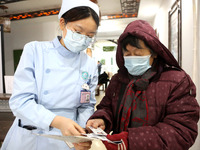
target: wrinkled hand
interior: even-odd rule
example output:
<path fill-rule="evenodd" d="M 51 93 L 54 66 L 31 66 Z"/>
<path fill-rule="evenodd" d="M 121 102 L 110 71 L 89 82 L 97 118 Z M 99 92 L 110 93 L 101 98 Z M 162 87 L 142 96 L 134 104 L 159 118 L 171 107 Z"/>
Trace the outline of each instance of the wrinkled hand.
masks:
<path fill-rule="evenodd" d="M 108 137 L 106 138 L 112 141 L 121 141 L 123 142 L 119 144 L 115 144 L 104 141 L 103 142 L 107 149 L 108 150 L 128 150 L 128 132 L 120 132 L 122 133 L 111 135 L 108 134 L 106 137 Z"/>
<path fill-rule="evenodd" d="M 103 130 L 105 130 L 105 123 L 103 119 L 92 119 L 88 121 L 86 125 L 86 129 L 87 128 L 90 126 L 94 128 L 98 128 L 98 127 L 102 129 Z"/>

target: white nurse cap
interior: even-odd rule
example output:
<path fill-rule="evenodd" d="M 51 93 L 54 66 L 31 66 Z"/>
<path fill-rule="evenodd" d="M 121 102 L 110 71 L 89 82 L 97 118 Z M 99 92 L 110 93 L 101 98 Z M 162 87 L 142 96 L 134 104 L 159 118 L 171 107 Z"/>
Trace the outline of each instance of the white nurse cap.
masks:
<path fill-rule="evenodd" d="M 94 10 L 97 14 L 99 17 L 99 7 L 94 3 L 89 0 L 62 0 L 62 3 L 60 11 L 58 17 L 60 19 L 62 15 L 68 11 L 69 10 L 76 7 L 83 6 L 87 6 Z"/>

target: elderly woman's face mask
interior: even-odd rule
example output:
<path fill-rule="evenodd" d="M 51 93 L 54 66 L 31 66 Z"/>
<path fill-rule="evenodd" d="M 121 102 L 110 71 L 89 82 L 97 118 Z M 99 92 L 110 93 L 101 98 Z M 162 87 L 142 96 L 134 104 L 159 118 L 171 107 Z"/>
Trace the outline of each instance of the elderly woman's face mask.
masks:
<path fill-rule="evenodd" d="M 151 66 L 149 62 L 149 59 L 151 55 L 146 55 L 148 56 L 124 56 L 124 60 L 125 64 L 124 64 L 127 69 L 129 73 L 130 74 L 136 76 L 138 76 L 144 74 L 150 67 L 151 69 Z"/>
<path fill-rule="evenodd" d="M 126 47 L 126 51 L 123 51 L 124 59 L 124 65 L 127 69 L 129 73 L 130 74 L 135 76 L 139 76 L 143 74 L 150 68 L 151 68 L 152 63 L 154 58 L 151 56 L 151 52 L 149 48 L 147 47 L 146 46 L 143 41 L 139 40 L 139 43 L 141 48 L 134 47 L 129 44 Z"/>

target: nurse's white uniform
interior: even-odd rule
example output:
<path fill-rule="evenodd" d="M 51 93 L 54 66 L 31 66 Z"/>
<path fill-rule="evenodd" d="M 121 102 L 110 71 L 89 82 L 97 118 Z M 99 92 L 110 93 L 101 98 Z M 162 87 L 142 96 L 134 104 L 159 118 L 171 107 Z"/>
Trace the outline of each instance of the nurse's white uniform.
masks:
<path fill-rule="evenodd" d="M 69 51 L 61 45 L 58 38 L 56 38 L 50 42 L 36 42 L 38 41 L 31 42 L 25 45 L 22 56 L 14 77 L 14 86 L 13 93 L 9 101 L 11 109 L 16 118 L 3 143 L 1 150 L 64 150 L 69 149 L 65 142 L 54 139 L 33 135 L 32 132 L 36 133 L 53 134 L 61 134 L 60 130 L 54 128 L 50 128 L 50 124 L 56 115 L 67 117 L 77 122 L 80 126 L 85 127 L 86 121 L 94 113 L 94 106 L 96 102 L 95 97 L 95 88 L 97 84 L 98 77 L 97 76 L 97 69 L 96 62 L 86 54 L 83 51 L 78 54 Z M 82 89 L 81 87 L 85 82 L 86 84 L 91 76 L 91 81 L 89 85 L 91 92 L 91 96 L 90 103 L 84 104 L 80 104 L 80 92 Z M 35 126 L 38 128 L 32 131 L 19 127 L 17 122 L 20 118 L 22 125 L 30 125 Z"/>

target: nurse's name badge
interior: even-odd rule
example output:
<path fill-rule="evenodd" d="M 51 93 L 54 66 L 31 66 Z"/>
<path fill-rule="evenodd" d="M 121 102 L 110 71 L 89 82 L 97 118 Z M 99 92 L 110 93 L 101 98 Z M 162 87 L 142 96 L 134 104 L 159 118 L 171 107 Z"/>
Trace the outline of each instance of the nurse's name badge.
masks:
<path fill-rule="evenodd" d="M 87 80 L 89 75 L 88 76 L 88 72 L 84 71 L 82 73 L 82 78 L 85 80 Z"/>
<path fill-rule="evenodd" d="M 81 104 L 86 103 L 90 103 L 90 99 L 91 93 L 90 91 L 86 91 L 82 90 L 81 92 L 80 101 Z"/>

